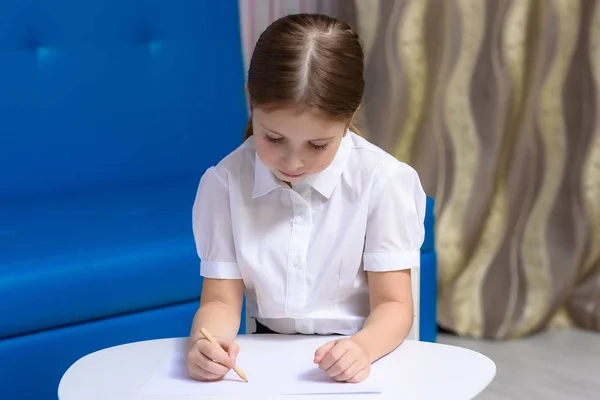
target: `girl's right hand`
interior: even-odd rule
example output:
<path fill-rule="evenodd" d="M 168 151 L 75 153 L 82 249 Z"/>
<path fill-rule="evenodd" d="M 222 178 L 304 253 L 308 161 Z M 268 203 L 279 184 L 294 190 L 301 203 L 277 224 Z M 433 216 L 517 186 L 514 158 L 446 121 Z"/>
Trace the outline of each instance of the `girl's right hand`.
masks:
<path fill-rule="evenodd" d="M 239 346 L 235 342 L 217 337 L 214 338 L 219 344 L 228 354 L 226 354 L 215 345 L 202 337 L 197 339 L 193 342 L 188 344 L 187 363 L 188 374 L 194 379 L 201 381 L 216 381 L 222 379 L 235 365 L 237 356 L 239 352 Z"/>

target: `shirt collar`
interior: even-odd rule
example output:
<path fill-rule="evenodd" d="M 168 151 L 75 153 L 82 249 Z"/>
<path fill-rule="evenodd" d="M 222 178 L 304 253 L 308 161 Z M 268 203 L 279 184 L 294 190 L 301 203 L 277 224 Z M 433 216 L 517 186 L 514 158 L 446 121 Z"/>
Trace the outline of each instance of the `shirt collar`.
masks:
<path fill-rule="evenodd" d="M 253 191 L 252 195 L 253 199 L 259 197 L 263 196 L 267 194 L 278 187 L 282 187 L 282 183 L 263 163 L 260 159 L 257 153 L 255 151 L 255 160 L 254 183 Z"/>
<path fill-rule="evenodd" d="M 297 184 L 302 185 L 308 184 L 326 198 L 330 198 L 339 181 L 347 161 L 351 148 L 350 131 L 343 137 L 335 157 L 329 166 L 324 170 L 317 174 L 312 175 Z M 254 184 L 252 196 L 256 198 L 267 194 L 278 187 L 285 187 L 283 182 L 278 179 L 262 162 L 255 152 L 255 159 Z"/>

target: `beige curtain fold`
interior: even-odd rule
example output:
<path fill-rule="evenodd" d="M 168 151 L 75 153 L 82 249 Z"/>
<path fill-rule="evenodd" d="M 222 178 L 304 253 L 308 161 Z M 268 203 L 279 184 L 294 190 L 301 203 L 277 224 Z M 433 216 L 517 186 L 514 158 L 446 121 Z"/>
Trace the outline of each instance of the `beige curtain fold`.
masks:
<path fill-rule="evenodd" d="M 356 0 L 352 6 L 356 18 L 353 22 L 364 39 L 368 57 L 366 102 L 358 126 L 371 140 L 418 169 L 428 194 L 436 199 L 436 242 L 439 264 L 439 325 L 460 334 L 495 339 L 522 337 L 554 325 L 575 325 L 600 331 L 600 128 L 598 95 L 600 88 L 600 1 L 584 0 L 426 0 L 366 1 Z M 340 9 L 350 7 L 344 2 L 339 2 Z"/>

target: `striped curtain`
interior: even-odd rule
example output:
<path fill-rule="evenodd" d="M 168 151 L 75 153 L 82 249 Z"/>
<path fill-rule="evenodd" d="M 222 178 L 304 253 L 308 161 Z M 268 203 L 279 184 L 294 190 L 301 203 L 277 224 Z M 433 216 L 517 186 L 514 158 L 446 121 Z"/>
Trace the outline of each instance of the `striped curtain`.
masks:
<path fill-rule="evenodd" d="M 427 193 L 436 199 L 436 245 L 438 253 L 439 325 L 458 334 L 493 339 L 519 338 L 553 326 L 578 326 L 600 332 L 600 0 L 332 0 L 312 1 L 240 0 L 246 60 L 259 33 L 278 16 L 298 11 L 321 12 L 346 19 L 363 37 L 367 64 L 365 101 L 356 125 L 371 141 L 418 169 Z"/>

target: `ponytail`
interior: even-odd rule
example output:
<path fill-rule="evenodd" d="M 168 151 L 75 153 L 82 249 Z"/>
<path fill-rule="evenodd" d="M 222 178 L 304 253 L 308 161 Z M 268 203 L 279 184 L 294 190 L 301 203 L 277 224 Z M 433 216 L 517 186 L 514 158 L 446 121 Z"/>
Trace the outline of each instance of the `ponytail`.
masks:
<path fill-rule="evenodd" d="M 349 129 L 353 132 L 359 136 L 360 136 L 364 137 L 360 131 L 356 127 L 353 123 L 350 123 L 349 125 Z"/>

